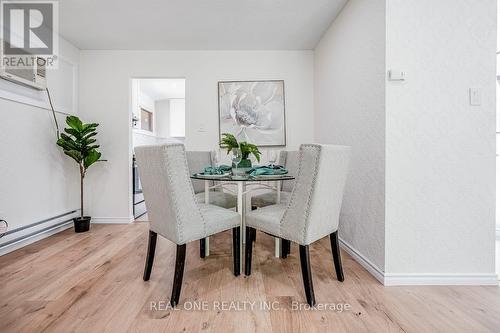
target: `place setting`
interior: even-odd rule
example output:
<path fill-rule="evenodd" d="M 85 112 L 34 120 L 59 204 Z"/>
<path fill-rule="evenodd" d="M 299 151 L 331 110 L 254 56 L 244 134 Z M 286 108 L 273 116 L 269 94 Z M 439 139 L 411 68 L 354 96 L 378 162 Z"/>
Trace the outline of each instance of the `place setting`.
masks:
<path fill-rule="evenodd" d="M 231 166 L 224 164 L 219 165 L 220 157 L 218 150 L 213 151 L 212 165 L 207 166 L 201 171 L 193 174 L 191 178 L 204 179 L 224 179 L 238 181 L 273 180 L 293 179 L 293 176 L 289 175 L 287 169 L 283 166 L 276 163 L 278 153 L 274 150 L 270 150 L 268 153 L 269 164 L 265 165 L 252 165 L 252 160 L 249 158 L 251 154 L 260 163 L 262 152 L 253 144 L 242 141 L 240 143 L 232 134 L 224 133 L 221 142 L 221 147 L 227 149 L 227 155 L 231 154 Z"/>

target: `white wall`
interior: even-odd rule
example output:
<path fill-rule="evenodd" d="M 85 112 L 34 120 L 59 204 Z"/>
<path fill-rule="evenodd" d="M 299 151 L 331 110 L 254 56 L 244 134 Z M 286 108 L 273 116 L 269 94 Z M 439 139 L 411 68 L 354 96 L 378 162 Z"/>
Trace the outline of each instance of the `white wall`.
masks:
<path fill-rule="evenodd" d="M 18 85 L 4 80 L 0 80 L 0 218 L 8 221 L 10 230 L 17 229 L 79 208 L 79 175 L 77 165 L 56 146 L 56 131 L 45 91 L 39 91 Z M 61 39 L 59 45 L 60 50 L 59 69 L 48 69 L 47 74 L 48 84 L 56 111 L 77 114 L 77 89 L 79 50 L 65 41 Z M 5 243 L 48 227 L 62 220 L 56 219 L 2 238 L 0 244 Z M 64 128 L 65 114 L 58 113 L 60 129 Z"/>
<path fill-rule="evenodd" d="M 341 237 L 357 259 L 386 284 L 483 284 L 496 283 L 494 272 L 495 207 L 495 101 L 496 1 L 420 1 L 414 0 L 372 1 L 350 0 L 315 49 L 315 137 L 317 141 L 353 145 L 353 161 L 341 217 Z M 482 106 L 470 106 L 468 92 L 469 87 L 481 88 Z M 385 74 L 388 69 L 407 71 L 407 79 L 403 82 L 388 81 Z"/>
<path fill-rule="evenodd" d="M 315 140 L 324 143 L 342 144 L 352 146 L 353 151 L 350 174 L 346 187 L 340 223 L 340 237 L 345 243 L 358 251 L 363 257 L 380 271 L 384 270 L 384 230 L 385 126 L 385 0 L 366 1 L 358 0 L 350 0 L 321 40 L 315 50 Z"/>
<path fill-rule="evenodd" d="M 433 273 L 444 278 L 447 274 L 465 276 L 470 275 L 470 282 L 494 281 L 495 210 L 495 102 L 496 0 L 470 1 L 393 0 L 387 3 L 387 67 L 407 71 L 406 82 L 387 82 L 386 144 L 386 271 L 391 281 L 404 281 L 405 274 L 432 281 Z M 482 106 L 469 106 L 468 87 L 482 88 Z"/>
<path fill-rule="evenodd" d="M 158 137 L 165 137 L 163 138 L 169 137 L 170 117 L 170 102 L 169 98 L 164 100 L 160 100 L 155 102 L 155 108 L 156 112 L 155 117 L 155 126 Z"/>
<path fill-rule="evenodd" d="M 170 121 L 170 125 L 169 132 L 172 137 L 177 137 L 181 138 L 185 137 L 185 99 L 170 99 L 169 116 Z"/>
<path fill-rule="evenodd" d="M 131 162 L 130 139 L 130 116 L 124 111 L 130 108 L 131 78 L 151 77 L 186 78 L 186 145 L 188 149 L 214 149 L 218 142 L 217 81 L 225 80 L 284 79 L 286 92 L 287 149 L 297 149 L 300 143 L 313 141 L 313 54 L 309 51 L 82 51 L 80 55 L 81 76 L 80 85 L 80 110 L 86 117 L 100 123 L 101 140 L 103 155 L 108 161 L 101 169 L 89 174 L 88 179 L 92 186 L 87 202 L 89 211 L 98 221 L 109 222 L 125 222 L 130 220 L 130 166 Z"/>
<path fill-rule="evenodd" d="M 496 104 L 496 143 L 496 149 L 497 155 L 496 162 L 496 207 L 500 207 L 500 157 L 499 159 L 500 153 L 500 103 L 498 102 Z M 500 52 L 500 25 L 497 24 L 497 77 L 500 75 L 500 55 L 498 52 Z M 496 230 L 498 236 L 500 236 L 500 209 L 496 209 Z M 496 100 L 500 101 L 500 83 L 497 79 L 496 88 Z M 497 17 L 500 17 L 500 6 L 498 6 L 497 11 Z M 500 246 L 497 246 L 497 252 L 500 251 Z M 497 262 L 500 262 L 500 257 L 497 256 Z M 500 265 L 497 265 L 498 267 L 497 271 L 500 270 Z M 496 241 L 500 241 L 500 237 L 499 239 Z"/>
<path fill-rule="evenodd" d="M 500 153 L 500 101 L 500 83 L 497 79 L 496 90 L 496 101 L 497 99 L 496 108 L 496 149 L 497 153 L 496 164 L 496 208 L 497 206 L 496 215 L 496 224 L 497 242 L 497 246 L 496 252 L 500 254 L 500 209 L 498 209 L 500 206 L 500 157 L 499 159 Z M 498 19 L 500 16 L 500 8 L 497 1 L 497 45 L 496 43 L 497 51 L 497 56 L 496 60 L 497 66 L 497 77 L 500 76 L 500 24 L 498 24 Z M 497 275 L 500 271 L 500 256 L 496 255 L 497 269 Z"/>

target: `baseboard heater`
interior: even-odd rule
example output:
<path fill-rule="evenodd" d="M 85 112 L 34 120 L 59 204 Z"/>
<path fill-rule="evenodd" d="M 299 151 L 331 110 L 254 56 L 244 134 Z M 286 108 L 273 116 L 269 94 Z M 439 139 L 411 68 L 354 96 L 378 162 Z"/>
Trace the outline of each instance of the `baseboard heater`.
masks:
<path fill-rule="evenodd" d="M 1 240 L 0 247 L 0 255 L 2 255 L 15 250 L 30 243 L 29 240 L 33 239 L 32 243 L 37 240 L 42 239 L 44 234 L 50 235 L 52 231 L 70 224 L 75 216 L 76 216 L 77 210 L 73 210 L 68 212 L 64 213 L 45 219 L 14 229 L 7 231 Z M 46 226 L 40 227 L 44 224 L 50 224 Z M 19 247 L 15 245 L 19 243 Z M 36 230 L 32 229 L 36 228 Z"/>

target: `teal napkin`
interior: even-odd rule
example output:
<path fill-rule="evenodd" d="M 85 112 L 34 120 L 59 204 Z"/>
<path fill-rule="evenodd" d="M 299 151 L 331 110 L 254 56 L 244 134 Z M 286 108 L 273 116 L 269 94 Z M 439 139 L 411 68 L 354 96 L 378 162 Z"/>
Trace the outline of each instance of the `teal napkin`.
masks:
<path fill-rule="evenodd" d="M 204 168 L 203 174 L 208 175 L 220 175 L 228 172 L 232 170 L 231 166 L 225 165 L 220 165 L 219 167 L 215 167 L 209 166 Z"/>
<path fill-rule="evenodd" d="M 274 166 L 261 166 L 255 167 L 248 171 L 248 172 L 251 176 L 270 175 L 284 175 L 288 173 L 287 169 L 282 166 L 276 165 Z"/>

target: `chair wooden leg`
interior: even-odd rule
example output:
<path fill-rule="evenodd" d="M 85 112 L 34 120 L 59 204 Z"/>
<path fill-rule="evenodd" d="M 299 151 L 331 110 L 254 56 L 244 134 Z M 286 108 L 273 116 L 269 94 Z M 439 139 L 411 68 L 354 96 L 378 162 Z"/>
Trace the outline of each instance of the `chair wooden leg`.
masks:
<path fill-rule="evenodd" d="M 285 239 L 281 239 L 281 258 L 286 259 L 289 253 L 290 241 Z"/>
<path fill-rule="evenodd" d="M 170 302 L 173 308 L 177 305 L 179 301 L 182 284 L 184 270 L 186 251 L 186 244 L 181 245 L 177 245 L 175 270 L 173 284 L 172 293 Z"/>
<path fill-rule="evenodd" d="M 287 243 L 287 254 L 290 255 L 291 253 L 291 241 L 288 240 Z"/>
<path fill-rule="evenodd" d="M 315 302 L 315 298 L 312 277 L 310 265 L 309 246 L 307 245 L 299 245 L 300 258 L 302 274 L 304 286 L 307 302 L 310 306 L 314 306 Z"/>
<path fill-rule="evenodd" d="M 245 245 L 245 275 L 247 276 L 251 275 L 251 267 L 252 255 L 253 241 L 251 241 L 251 236 L 255 231 L 255 229 L 247 226 L 246 229 L 246 237 L 247 241 Z"/>
<path fill-rule="evenodd" d="M 344 281 L 344 277 L 341 259 L 338 237 L 338 231 L 334 232 L 334 233 L 330 234 L 330 240 L 332 252 L 337 278 L 340 282 Z"/>
<path fill-rule="evenodd" d="M 204 238 L 202 239 L 200 239 L 200 258 L 205 258 L 206 243 L 206 239 Z"/>
<path fill-rule="evenodd" d="M 240 227 L 236 227 L 232 229 L 233 243 L 233 253 L 234 271 L 234 275 L 239 277 L 240 273 Z"/>
<path fill-rule="evenodd" d="M 148 247 L 146 260 L 143 278 L 144 281 L 148 281 L 150 278 L 151 273 L 154 260 L 156 245 L 157 237 L 157 233 L 150 230 L 149 233 Z"/>
<path fill-rule="evenodd" d="M 253 227 L 252 229 L 251 236 L 252 241 L 256 242 L 254 241 L 256 241 L 256 231 Z M 255 206 L 252 205 L 251 208 L 252 211 L 257 209 L 259 207 Z"/>

